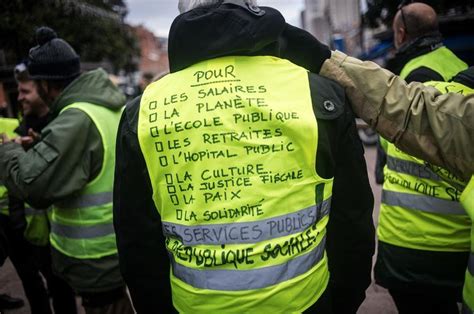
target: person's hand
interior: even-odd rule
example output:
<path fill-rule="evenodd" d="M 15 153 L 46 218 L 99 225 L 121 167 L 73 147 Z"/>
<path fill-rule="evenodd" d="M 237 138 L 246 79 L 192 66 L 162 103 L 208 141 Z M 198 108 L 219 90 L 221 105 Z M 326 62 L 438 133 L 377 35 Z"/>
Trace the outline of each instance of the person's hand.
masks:
<path fill-rule="evenodd" d="M 36 132 L 35 132 L 30 128 L 28 131 L 28 136 L 19 137 L 15 138 L 15 142 L 18 144 L 23 145 L 21 146 L 25 149 L 27 149 L 36 143 L 40 138 L 40 134 Z"/>
<path fill-rule="evenodd" d="M 31 145 L 33 142 L 33 138 L 29 136 L 25 136 L 21 137 L 16 137 L 13 141 L 18 144 L 22 145 L 23 147 Z"/>
<path fill-rule="evenodd" d="M 39 141 L 41 138 L 41 137 L 40 133 L 35 132 L 34 130 L 30 128 L 28 131 L 28 136 L 32 138 L 34 143 Z"/>

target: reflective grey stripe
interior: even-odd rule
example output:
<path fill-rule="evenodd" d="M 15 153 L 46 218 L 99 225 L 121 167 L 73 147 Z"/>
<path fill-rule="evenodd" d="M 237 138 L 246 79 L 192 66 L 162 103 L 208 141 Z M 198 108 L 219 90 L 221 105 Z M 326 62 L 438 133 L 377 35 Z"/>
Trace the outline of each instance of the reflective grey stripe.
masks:
<path fill-rule="evenodd" d="M 468 268 L 469 272 L 473 277 L 474 275 L 474 252 L 473 254 L 471 251 L 469 260 L 468 264 Z"/>
<path fill-rule="evenodd" d="M 474 314 L 474 310 L 470 309 L 468 305 L 464 302 L 463 301 L 462 309 L 461 313 L 464 314 Z"/>
<path fill-rule="evenodd" d="M 312 206 L 293 213 L 257 221 L 239 223 L 219 224 L 213 224 L 193 226 L 189 226 L 167 222 L 163 222 L 163 233 L 168 237 L 178 238 L 185 245 L 211 244 L 212 245 L 234 244 L 245 243 L 254 243 L 301 232 L 325 216 L 329 214 L 331 203 L 331 198 L 324 201 L 317 206 Z"/>
<path fill-rule="evenodd" d="M 108 224 L 97 225 L 91 226 L 68 226 L 62 225 L 51 221 L 51 232 L 56 235 L 72 239 L 89 239 L 101 237 L 110 235 L 114 233 L 114 228 L 112 223 Z"/>
<path fill-rule="evenodd" d="M 416 194 L 403 193 L 391 191 L 383 190 L 382 195 L 382 203 L 393 206 L 398 206 L 403 207 L 409 209 L 413 209 L 433 213 L 442 214 L 463 215 L 467 215 L 466 211 L 463 208 L 459 202 L 450 201 L 424 195 Z"/>
<path fill-rule="evenodd" d="M 87 195 L 83 195 L 70 199 L 55 203 L 55 206 L 62 209 L 72 209 L 83 208 L 102 205 L 112 202 L 113 196 L 113 192 L 103 192 L 105 193 L 100 193 Z"/>
<path fill-rule="evenodd" d="M 176 262 L 171 255 L 173 273 L 176 277 L 195 288 L 225 291 L 233 291 L 259 289 L 274 285 L 289 280 L 305 273 L 321 261 L 324 255 L 325 243 L 325 236 L 319 244 L 310 252 L 306 254 L 292 259 L 286 263 L 278 265 L 249 270 L 200 270 L 187 267 Z"/>
<path fill-rule="evenodd" d="M 389 156 L 387 156 L 387 167 L 392 170 L 397 172 L 406 174 L 414 176 L 421 178 L 428 179 L 436 181 L 441 181 L 442 179 L 428 167 L 423 164 L 419 164 L 415 162 L 405 160 Z"/>

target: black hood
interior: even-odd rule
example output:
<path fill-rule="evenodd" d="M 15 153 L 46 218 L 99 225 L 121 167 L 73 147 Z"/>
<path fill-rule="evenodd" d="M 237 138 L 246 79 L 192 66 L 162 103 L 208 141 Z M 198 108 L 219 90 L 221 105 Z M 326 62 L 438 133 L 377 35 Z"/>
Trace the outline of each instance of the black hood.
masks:
<path fill-rule="evenodd" d="M 460 83 L 472 89 L 474 89 L 474 66 L 471 67 L 457 74 L 452 80 L 452 81 Z"/>
<path fill-rule="evenodd" d="M 280 45 L 279 40 L 287 25 L 281 13 L 270 7 L 261 7 L 265 14 L 258 14 L 237 5 L 224 3 L 212 6 L 200 7 L 180 15 L 174 20 L 170 30 L 168 49 L 169 55 L 170 71 L 175 72 L 201 61 L 218 57 L 233 55 L 247 56 L 260 55 L 280 56 Z"/>

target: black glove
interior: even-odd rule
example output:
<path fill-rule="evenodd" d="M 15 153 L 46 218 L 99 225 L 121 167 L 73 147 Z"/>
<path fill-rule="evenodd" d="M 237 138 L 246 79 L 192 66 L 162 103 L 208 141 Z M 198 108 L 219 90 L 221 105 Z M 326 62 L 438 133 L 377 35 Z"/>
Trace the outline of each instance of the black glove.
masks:
<path fill-rule="evenodd" d="M 281 58 L 287 59 L 298 65 L 303 67 L 312 72 L 318 74 L 325 60 L 331 58 L 331 51 L 328 46 L 323 44 L 308 32 L 288 24 L 282 34 L 280 42 L 280 54 Z"/>

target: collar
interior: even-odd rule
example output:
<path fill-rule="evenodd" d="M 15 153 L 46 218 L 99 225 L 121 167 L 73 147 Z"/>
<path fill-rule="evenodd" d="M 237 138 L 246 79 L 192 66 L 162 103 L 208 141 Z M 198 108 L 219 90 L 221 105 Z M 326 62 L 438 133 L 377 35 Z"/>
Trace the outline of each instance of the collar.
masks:
<path fill-rule="evenodd" d="M 439 48 L 443 46 L 441 33 L 437 32 L 433 33 L 423 36 L 419 37 L 413 40 L 402 45 L 398 50 L 396 54 L 396 58 L 403 58 L 412 59 L 416 57 L 427 53 Z"/>
<path fill-rule="evenodd" d="M 472 89 L 474 89 L 474 66 L 471 67 L 457 74 L 452 80 L 453 81 L 464 85 Z"/>

